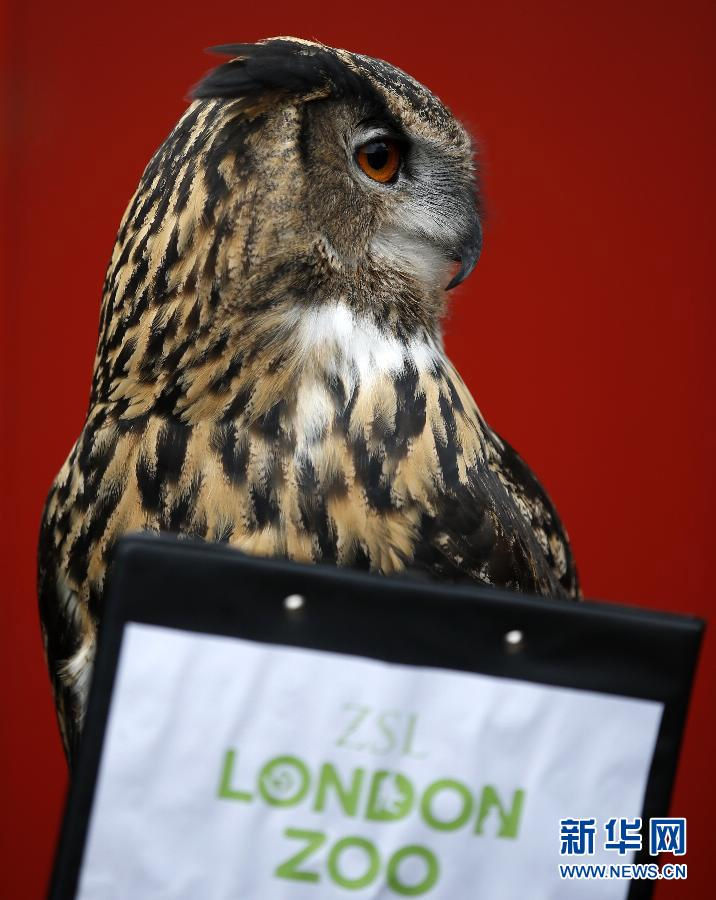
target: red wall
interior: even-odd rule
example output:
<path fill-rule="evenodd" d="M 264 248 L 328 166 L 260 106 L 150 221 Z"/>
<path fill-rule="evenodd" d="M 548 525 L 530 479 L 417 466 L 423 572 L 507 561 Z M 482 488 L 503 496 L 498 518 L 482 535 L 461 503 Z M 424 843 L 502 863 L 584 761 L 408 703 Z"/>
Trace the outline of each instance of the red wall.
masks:
<path fill-rule="evenodd" d="M 484 255 L 474 275 L 456 295 L 447 340 L 450 353 L 490 422 L 526 456 L 548 486 L 569 528 L 588 596 L 708 616 L 712 609 L 714 475 L 712 217 L 715 206 L 715 4 L 685 0 L 676 7 L 655 0 L 501 3 L 474 0 L 462 10 L 450 5 L 336 4 L 334 8 L 288 2 L 266 4 L 125 2 L 113 5 L 10 0 L 1 34 L 10 91 L 4 98 L 2 316 L 0 328 L 3 573 L 0 630 L 1 818 L 0 896 L 11 898 L 40 898 L 49 869 L 66 781 L 42 655 L 34 592 L 34 547 L 43 495 L 83 423 L 95 344 L 101 283 L 117 224 L 146 161 L 184 108 L 183 95 L 211 63 L 200 51 L 211 44 L 292 33 L 389 59 L 428 84 L 466 121 L 483 142 L 489 216 Z M 706 640 L 672 809 L 689 818 L 688 884 L 658 886 L 656 898 L 707 896 L 712 826 L 707 820 L 711 782 L 714 646 Z"/>

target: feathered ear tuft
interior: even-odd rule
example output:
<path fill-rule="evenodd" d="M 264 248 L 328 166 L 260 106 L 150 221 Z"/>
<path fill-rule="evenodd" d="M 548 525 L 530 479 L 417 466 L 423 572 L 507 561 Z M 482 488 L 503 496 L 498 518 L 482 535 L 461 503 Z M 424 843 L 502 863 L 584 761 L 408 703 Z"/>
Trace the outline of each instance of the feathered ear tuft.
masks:
<path fill-rule="evenodd" d="M 191 92 L 193 99 L 210 99 L 249 98 L 266 93 L 296 96 L 309 94 L 342 97 L 348 96 L 374 99 L 374 90 L 368 81 L 347 65 L 334 51 L 317 44 L 282 38 L 277 38 L 254 44 L 231 44 L 211 48 L 211 52 L 223 55 L 232 55 L 233 59 L 211 71 Z"/>

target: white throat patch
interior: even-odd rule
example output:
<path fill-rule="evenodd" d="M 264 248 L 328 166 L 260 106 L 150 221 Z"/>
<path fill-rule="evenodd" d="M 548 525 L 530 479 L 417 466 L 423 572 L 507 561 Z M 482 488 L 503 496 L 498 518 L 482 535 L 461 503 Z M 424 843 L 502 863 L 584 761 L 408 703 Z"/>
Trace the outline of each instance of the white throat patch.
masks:
<path fill-rule="evenodd" d="M 306 364 L 298 387 L 296 411 L 297 459 L 310 455 L 336 414 L 336 399 L 325 382 L 323 372 L 336 377 L 342 384 L 347 405 L 356 390 L 370 392 L 375 383 L 383 376 L 398 376 L 408 365 L 420 372 L 428 370 L 443 355 L 440 343 L 423 336 L 404 341 L 377 325 L 370 317 L 357 315 L 342 301 L 308 311 L 301 311 L 296 327 L 300 349 Z"/>
<path fill-rule="evenodd" d="M 406 342 L 378 325 L 369 316 L 356 315 L 344 302 L 339 302 L 302 312 L 298 323 L 299 345 L 306 357 L 318 358 L 324 368 L 342 378 L 346 388 L 353 388 L 359 383 L 363 388 L 380 376 L 399 374 L 407 364 L 412 364 L 419 372 L 428 369 L 442 354 L 442 347 L 436 341 L 424 336 L 411 338 Z"/>

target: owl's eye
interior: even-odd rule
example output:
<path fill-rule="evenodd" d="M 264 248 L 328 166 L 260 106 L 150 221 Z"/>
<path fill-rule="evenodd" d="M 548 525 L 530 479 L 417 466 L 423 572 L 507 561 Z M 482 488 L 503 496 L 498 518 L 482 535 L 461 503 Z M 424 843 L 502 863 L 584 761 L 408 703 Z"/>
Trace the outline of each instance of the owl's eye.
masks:
<path fill-rule="evenodd" d="M 356 152 L 356 160 L 360 168 L 370 178 L 384 184 L 393 181 L 397 175 L 401 164 L 401 149 L 398 142 L 390 138 L 381 138 L 370 141 L 358 148 Z"/>

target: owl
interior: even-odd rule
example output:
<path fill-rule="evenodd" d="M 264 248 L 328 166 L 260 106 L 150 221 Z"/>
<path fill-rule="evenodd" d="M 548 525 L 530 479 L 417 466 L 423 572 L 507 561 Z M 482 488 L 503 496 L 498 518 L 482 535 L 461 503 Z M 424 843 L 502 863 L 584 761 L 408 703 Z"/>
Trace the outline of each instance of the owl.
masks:
<path fill-rule="evenodd" d="M 561 598 L 578 598 L 578 580 L 566 533 L 549 498 L 525 463 L 485 422 L 465 385 L 445 354 L 441 331 L 448 293 L 470 274 L 482 249 L 481 208 L 473 145 L 469 135 L 443 104 L 421 84 L 387 62 L 295 38 L 275 38 L 260 43 L 217 48 L 231 59 L 208 74 L 193 92 L 193 102 L 149 163 L 121 223 L 105 280 L 90 402 L 85 425 L 49 492 L 40 532 L 38 593 L 44 641 L 63 740 L 70 762 L 78 746 L 112 546 L 122 534 L 134 531 L 164 532 L 229 544 L 247 553 L 368 570 L 385 575 L 408 573 L 455 582 L 472 582 Z"/>

